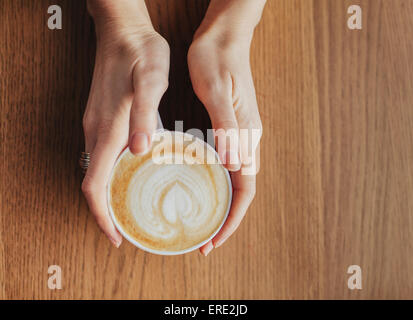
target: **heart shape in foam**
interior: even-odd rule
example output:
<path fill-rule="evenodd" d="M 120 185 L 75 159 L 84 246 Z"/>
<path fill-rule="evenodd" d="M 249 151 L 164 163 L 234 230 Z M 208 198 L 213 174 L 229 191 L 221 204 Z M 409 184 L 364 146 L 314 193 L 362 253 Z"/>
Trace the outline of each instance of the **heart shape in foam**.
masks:
<path fill-rule="evenodd" d="M 156 165 L 149 158 L 135 173 L 130 181 L 128 189 L 128 207 L 134 218 L 137 225 L 148 233 L 148 236 L 165 239 L 173 239 L 179 233 L 191 237 L 195 234 L 199 233 L 201 229 L 207 227 L 208 223 L 215 223 L 214 215 L 219 205 L 215 183 L 209 179 L 209 166 L 195 165 L 190 166 L 180 165 Z"/>

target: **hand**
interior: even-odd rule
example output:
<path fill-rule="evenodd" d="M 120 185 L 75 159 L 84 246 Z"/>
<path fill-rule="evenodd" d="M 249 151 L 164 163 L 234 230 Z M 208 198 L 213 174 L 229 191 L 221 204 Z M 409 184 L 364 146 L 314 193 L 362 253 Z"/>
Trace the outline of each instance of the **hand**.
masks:
<path fill-rule="evenodd" d="M 137 1 L 114 3 L 100 7 L 106 1 L 96 2 L 89 1 L 89 9 L 95 21 L 97 37 L 97 48 L 94 73 L 88 101 L 83 120 L 83 124 L 85 136 L 85 151 L 91 153 L 90 164 L 82 184 L 82 188 L 91 211 L 94 215 L 99 226 L 117 248 L 123 239 L 116 229 L 109 215 L 107 204 L 106 189 L 111 171 L 118 156 L 128 144 L 132 153 L 141 153 L 148 149 L 151 143 L 150 138 L 157 125 L 157 109 L 160 101 L 168 85 L 169 61 L 169 47 L 166 41 L 154 31 L 146 14 L 140 19 L 139 15 L 145 8 L 136 8 Z M 119 7 L 132 3 L 131 7 Z M 128 14 L 132 15 L 129 21 Z M 122 19 L 117 21 L 119 15 Z"/>
<path fill-rule="evenodd" d="M 217 235 L 199 250 L 206 256 L 212 249 L 223 244 L 238 227 L 255 195 L 256 187 L 256 171 L 252 174 L 245 169 L 252 164 L 247 161 L 252 159 L 248 155 L 248 150 L 258 153 L 258 142 L 262 132 L 262 126 L 259 114 L 249 60 L 249 52 L 253 28 L 249 28 L 245 25 L 234 30 L 229 29 L 227 25 L 233 25 L 226 19 L 220 24 L 220 15 L 223 11 L 216 7 L 227 1 L 216 1 L 207 11 L 212 11 L 196 34 L 188 52 L 188 64 L 192 83 L 195 93 L 205 106 L 211 119 L 212 125 L 215 130 L 223 129 L 227 132 L 231 131 L 236 133 L 234 139 L 240 143 L 226 145 L 222 149 L 218 143 L 217 150 L 221 160 L 231 172 L 231 176 L 233 188 L 233 199 L 229 215 L 224 225 Z M 247 130 L 256 136 L 255 142 L 243 135 L 239 134 L 239 129 Z M 259 163 L 256 154 L 255 164 Z"/>

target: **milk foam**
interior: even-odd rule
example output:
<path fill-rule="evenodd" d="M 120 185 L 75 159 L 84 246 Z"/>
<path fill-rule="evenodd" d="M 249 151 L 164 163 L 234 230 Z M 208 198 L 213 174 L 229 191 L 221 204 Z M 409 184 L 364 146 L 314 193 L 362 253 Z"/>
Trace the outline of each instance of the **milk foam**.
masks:
<path fill-rule="evenodd" d="M 151 152 L 143 156 L 134 156 L 128 151 L 117 164 L 111 183 L 111 204 L 117 220 L 128 234 L 146 247 L 168 251 L 184 250 L 201 242 L 214 233 L 222 222 L 226 214 L 230 195 L 225 169 L 220 164 L 203 164 L 203 159 L 198 158 L 194 155 L 194 164 L 160 164 L 151 157 Z M 175 157 L 172 150 L 169 154 L 163 156 Z M 206 151 L 215 155 L 213 150 Z"/>

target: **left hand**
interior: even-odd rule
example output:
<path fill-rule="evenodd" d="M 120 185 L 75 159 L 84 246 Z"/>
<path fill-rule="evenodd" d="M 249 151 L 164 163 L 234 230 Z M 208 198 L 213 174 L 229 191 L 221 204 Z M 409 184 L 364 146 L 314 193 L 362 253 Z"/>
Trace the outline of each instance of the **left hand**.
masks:
<path fill-rule="evenodd" d="M 249 52 L 252 36 L 242 36 L 234 35 L 226 30 L 210 29 L 206 32 L 197 32 L 188 53 L 188 64 L 192 83 L 195 93 L 205 106 L 211 119 L 214 130 L 223 129 L 227 132 L 232 129 L 238 133 L 239 146 L 226 145 L 223 151 L 218 145 L 217 151 L 222 161 L 230 172 L 233 188 L 233 199 L 229 215 L 225 223 L 217 235 L 200 249 L 202 254 L 207 255 L 212 249 L 220 246 L 231 236 L 238 227 L 255 195 L 256 189 L 256 178 L 255 174 L 258 170 L 258 166 L 253 174 L 246 172 L 251 163 L 247 163 L 249 153 L 258 153 L 258 144 L 262 132 L 262 128 L 249 61 Z M 256 140 L 252 141 L 239 133 L 239 129 L 246 129 L 256 135 Z M 254 162 L 258 165 L 258 154 L 257 154 Z"/>
<path fill-rule="evenodd" d="M 83 120 L 85 136 L 85 151 L 90 153 L 90 164 L 82 184 L 82 190 L 87 200 L 89 207 L 101 229 L 117 248 L 121 244 L 122 238 L 110 217 L 107 204 L 106 191 L 112 169 L 118 156 L 128 144 L 132 153 L 136 154 L 144 152 L 150 148 L 151 137 L 156 128 L 159 102 L 168 86 L 169 64 L 169 46 L 165 39 L 156 32 L 152 25 L 143 0 L 118 1 L 106 0 L 89 0 L 88 8 L 95 22 L 97 46 L 94 73 L 88 101 Z"/>

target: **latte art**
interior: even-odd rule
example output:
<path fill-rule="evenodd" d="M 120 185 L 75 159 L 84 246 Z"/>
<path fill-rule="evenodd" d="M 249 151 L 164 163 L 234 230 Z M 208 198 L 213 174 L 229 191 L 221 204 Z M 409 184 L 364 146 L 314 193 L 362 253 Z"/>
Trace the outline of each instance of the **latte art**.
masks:
<path fill-rule="evenodd" d="M 110 191 L 111 197 L 110 203 L 116 220 L 124 231 L 132 238 L 145 247 L 156 250 L 167 251 L 178 251 L 190 248 L 208 239 L 221 225 L 227 213 L 230 199 L 230 193 L 227 173 L 221 164 L 204 164 L 204 159 L 193 152 L 191 163 L 175 164 L 175 161 L 160 161 L 156 157 L 163 157 L 163 160 L 176 157 L 175 149 L 183 149 L 194 142 L 205 147 L 202 141 L 178 142 L 174 140 L 172 148 L 166 149 L 160 154 L 156 154 L 151 151 L 142 156 L 134 156 L 128 151 L 123 155 L 116 167 L 112 178 Z M 152 149 L 159 147 L 159 142 L 155 142 Z M 207 148 L 207 152 L 211 153 L 216 156 L 213 150 Z M 184 133 L 174 133 L 175 138 L 180 135 Z"/>

